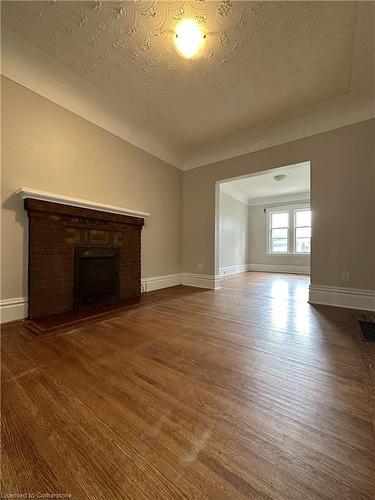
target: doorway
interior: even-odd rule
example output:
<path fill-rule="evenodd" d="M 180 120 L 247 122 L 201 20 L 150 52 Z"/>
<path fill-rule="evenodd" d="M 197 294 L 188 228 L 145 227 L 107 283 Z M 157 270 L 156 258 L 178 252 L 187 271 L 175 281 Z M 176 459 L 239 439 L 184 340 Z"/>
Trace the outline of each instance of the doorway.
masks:
<path fill-rule="evenodd" d="M 245 272 L 254 272 L 302 275 L 306 284 L 306 277 L 310 277 L 310 262 L 312 247 L 312 227 L 310 185 L 310 161 L 297 163 L 245 176 L 218 181 L 216 188 L 216 217 L 215 262 L 216 274 L 223 280 Z"/>

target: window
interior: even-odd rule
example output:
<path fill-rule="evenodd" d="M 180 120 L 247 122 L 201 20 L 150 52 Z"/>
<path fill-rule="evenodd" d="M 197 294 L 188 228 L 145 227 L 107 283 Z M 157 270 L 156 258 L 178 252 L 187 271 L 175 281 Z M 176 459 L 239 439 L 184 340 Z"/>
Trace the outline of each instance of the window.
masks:
<path fill-rule="evenodd" d="M 311 211 L 307 209 L 302 210 L 295 210 L 295 236 L 294 253 L 310 253 L 311 249 Z"/>
<path fill-rule="evenodd" d="M 274 207 L 268 210 L 268 242 L 267 246 L 269 254 L 309 254 L 311 251 L 311 211 L 307 203 L 298 205 L 290 205 L 283 207 Z"/>
<path fill-rule="evenodd" d="M 289 212 L 275 212 L 271 213 L 270 240 L 270 253 L 288 253 L 289 229 Z"/>

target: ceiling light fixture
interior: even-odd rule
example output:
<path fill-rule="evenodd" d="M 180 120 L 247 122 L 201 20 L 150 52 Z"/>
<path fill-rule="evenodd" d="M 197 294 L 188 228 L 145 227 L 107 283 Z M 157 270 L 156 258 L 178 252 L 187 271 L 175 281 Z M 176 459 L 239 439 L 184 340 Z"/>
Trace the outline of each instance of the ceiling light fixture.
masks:
<path fill-rule="evenodd" d="M 191 19 L 185 19 L 176 26 L 175 35 L 175 42 L 177 49 L 182 56 L 188 59 L 192 59 L 193 57 L 198 55 L 202 48 L 203 47 L 206 36 L 201 29 L 199 25 L 195 20 Z"/>
<path fill-rule="evenodd" d="M 278 174 L 280 175 L 276 175 L 273 177 L 275 181 L 281 181 L 285 179 L 286 177 L 286 175 L 282 174 Z"/>

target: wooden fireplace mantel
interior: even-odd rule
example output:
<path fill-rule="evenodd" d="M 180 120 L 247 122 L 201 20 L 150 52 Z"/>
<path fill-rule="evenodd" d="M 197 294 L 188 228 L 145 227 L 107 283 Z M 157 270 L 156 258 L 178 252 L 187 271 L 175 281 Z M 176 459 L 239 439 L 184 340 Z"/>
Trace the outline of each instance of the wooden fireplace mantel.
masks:
<path fill-rule="evenodd" d="M 90 209 L 105 212 L 129 216 L 132 217 L 140 217 L 144 218 L 150 216 L 150 213 L 135 210 L 112 205 L 108 205 L 98 202 L 81 199 L 59 194 L 42 191 L 27 187 L 20 187 L 15 193 L 23 199 L 31 198 L 32 199 L 67 205 L 74 207 Z"/>

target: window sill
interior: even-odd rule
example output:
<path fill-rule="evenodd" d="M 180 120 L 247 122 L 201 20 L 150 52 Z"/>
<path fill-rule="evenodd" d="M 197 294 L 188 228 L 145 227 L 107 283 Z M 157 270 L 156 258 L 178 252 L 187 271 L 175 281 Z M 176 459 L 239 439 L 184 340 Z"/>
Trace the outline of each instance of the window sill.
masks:
<path fill-rule="evenodd" d="M 300 253 L 294 252 L 296 253 L 286 252 L 277 252 L 271 253 L 273 252 L 268 252 L 264 255 L 271 256 L 311 256 L 311 253 Z"/>

